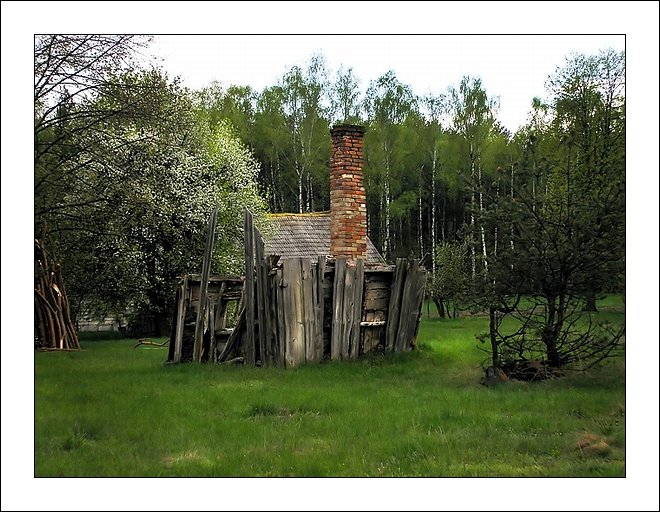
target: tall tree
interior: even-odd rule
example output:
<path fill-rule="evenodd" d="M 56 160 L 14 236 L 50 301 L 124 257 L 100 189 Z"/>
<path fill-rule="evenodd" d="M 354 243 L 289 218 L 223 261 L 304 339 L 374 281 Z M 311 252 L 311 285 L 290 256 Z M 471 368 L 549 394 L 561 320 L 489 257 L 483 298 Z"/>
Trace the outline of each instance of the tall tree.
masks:
<path fill-rule="evenodd" d="M 553 97 L 552 105 L 554 112 L 553 127 L 558 134 L 561 171 L 565 175 L 566 197 L 570 205 L 579 202 L 596 206 L 600 201 L 610 198 L 620 203 L 623 211 L 624 194 L 620 191 L 625 187 L 625 54 L 610 49 L 595 55 L 573 55 L 565 65 L 548 78 L 547 86 Z M 595 296 L 600 290 L 614 287 L 612 279 L 618 277 L 618 273 L 603 274 L 586 284 L 588 295 L 587 309 L 595 311 Z M 614 246 L 621 247 L 621 236 L 617 236 L 611 241 Z M 620 233 L 624 233 L 622 216 Z"/>
<path fill-rule="evenodd" d="M 298 196 L 297 208 L 299 212 L 315 210 L 317 201 L 323 206 L 329 206 L 329 197 L 327 193 L 328 165 L 331 149 L 328 134 L 326 95 L 328 84 L 324 58 L 320 55 L 313 55 L 304 70 L 298 66 L 293 66 L 283 77 L 280 85 L 284 95 L 283 105 L 292 141 L 292 160 L 291 164 L 297 178 Z M 317 187 L 323 182 L 323 188 Z"/>
<path fill-rule="evenodd" d="M 331 84 L 330 89 L 332 120 L 338 123 L 343 123 L 354 124 L 360 122 L 360 103 L 359 80 L 354 74 L 352 68 L 345 69 L 341 66 L 336 74 L 335 81 Z"/>
<path fill-rule="evenodd" d="M 483 194 L 479 193 L 479 201 L 477 206 L 476 191 L 480 189 L 482 182 L 482 171 L 481 158 L 495 123 L 494 115 L 498 105 L 497 100 L 493 98 L 489 98 L 480 80 L 463 77 L 458 89 L 450 88 L 449 93 L 451 101 L 453 129 L 462 137 L 469 173 L 469 181 L 471 189 L 470 207 L 470 224 L 473 240 L 471 248 L 472 277 L 475 281 L 477 261 L 476 252 L 477 238 L 480 234 L 481 244 L 481 252 L 484 278 L 488 273 L 488 255 L 484 226 L 477 227 L 475 221 L 475 211 L 483 212 Z"/>
<path fill-rule="evenodd" d="M 132 36 L 74 35 L 43 35 L 35 37 L 34 128 L 34 149 L 35 235 L 37 250 L 35 265 L 35 313 L 48 310 L 57 318 L 70 319 L 64 276 L 61 275 L 58 233 L 63 229 L 61 224 L 70 221 L 71 189 L 78 187 L 98 188 L 97 184 L 87 176 L 87 167 L 108 152 L 124 146 L 127 142 L 118 138 L 105 137 L 100 127 L 110 119 L 126 116 L 138 108 L 136 104 L 124 104 L 119 108 L 109 109 L 92 102 L 99 89 L 106 86 L 111 74 L 131 66 L 135 50 L 147 44 L 147 39 Z M 45 329 L 46 317 L 36 314 L 35 321 L 43 345 L 53 348 L 80 348 L 74 329 L 69 326 L 63 329 Z M 55 277 L 54 281 L 59 283 L 58 292 L 63 299 L 52 303 L 49 310 L 38 291 L 40 280 L 45 279 L 47 274 Z M 103 203 L 103 196 L 85 200 L 79 207 Z M 45 255 L 50 252 L 50 264 L 46 264 Z M 55 332 L 59 332 L 59 339 L 55 339 Z"/>
<path fill-rule="evenodd" d="M 377 240 L 385 257 L 390 258 L 392 251 L 391 241 L 392 235 L 391 223 L 392 217 L 391 207 L 392 199 L 392 180 L 403 172 L 402 161 L 405 146 L 400 143 L 405 131 L 403 124 L 409 114 L 416 110 L 416 100 L 409 85 L 400 82 L 393 71 L 388 71 L 369 85 L 364 102 L 364 107 L 369 125 L 365 138 L 366 158 L 366 181 L 372 190 L 372 196 L 377 201 L 372 201 L 370 221 L 372 236 Z M 374 219 L 379 219 L 378 230 L 373 230 Z"/>

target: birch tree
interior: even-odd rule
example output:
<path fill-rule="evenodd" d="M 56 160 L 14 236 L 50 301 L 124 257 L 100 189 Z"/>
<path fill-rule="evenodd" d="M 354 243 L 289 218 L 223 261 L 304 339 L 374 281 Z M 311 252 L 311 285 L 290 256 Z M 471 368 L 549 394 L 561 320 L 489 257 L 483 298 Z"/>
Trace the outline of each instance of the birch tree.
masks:
<path fill-rule="evenodd" d="M 391 182 L 393 173 L 400 171 L 399 165 L 401 152 L 405 150 L 398 142 L 402 132 L 401 126 L 408 116 L 416 107 L 416 100 L 409 86 L 400 82 L 393 71 L 389 71 L 371 83 L 367 89 L 364 106 L 369 124 L 369 129 L 365 137 L 365 146 L 367 153 L 367 182 L 373 187 L 377 187 L 377 197 L 379 226 L 376 238 L 386 259 L 391 255 L 391 207 L 392 199 Z"/>
<path fill-rule="evenodd" d="M 451 87 L 449 93 L 451 103 L 453 128 L 463 139 L 466 156 L 466 164 L 469 170 L 469 180 L 472 185 L 470 203 L 471 207 L 470 220 L 470 227 L 474 237 L 476 232 L 475 211 L 483 212 L 483 194 L 479 192 L 478 207 L 476 193 L 481 188 L 482 180 L 482 171 L 481 158 L 494 125 L 494 115 L 498 105 L 497 100 L 493 98 L 489 98 L 482 86 L 481 80 L 464 77 L 461 81 L 458 89 Z M 482 225 L 478 227 L 480 235 L 484 279 L 488 277 L 488 253 L 486 245 L 485 231 Z M 476 276 L 476 269 L 477 263 L 475 241 L 471 246 L 471 269 L 473 282 Z"/>

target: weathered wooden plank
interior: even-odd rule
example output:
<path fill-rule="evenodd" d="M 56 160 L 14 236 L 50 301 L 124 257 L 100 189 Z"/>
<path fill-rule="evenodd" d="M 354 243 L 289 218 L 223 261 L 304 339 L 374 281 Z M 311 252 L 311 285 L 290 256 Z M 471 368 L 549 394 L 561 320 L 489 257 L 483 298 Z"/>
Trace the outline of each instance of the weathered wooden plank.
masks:
<path fill-rule="evenodd" d="M 286 306 L 283 277 L 283 267 L 278 269 L 274 277 L 275 281 L 275 289 L 277 320 L 277 355 L 278 363 L 282 368 L 286 364 L 285 359 L 287 339 L 287 335 L 286 320 L 284 312 Z"/>
<path fill-rule="evenodd" d="M 245 207 L 244 214 L 244 243 L 245 265 L 246 276 L 245 281 L 244 300 L 244 304 L 246 312 L 246 343 L 245 350 L 246 364 L 254 366 L 256 362 L 255 355 L 255 338 L 254 334 L 255 326 L 255 307 L 254 292 L 255 288 L 254 277 L 254 256 L 253 233 L 253 216 L 249 210 Z"/>
<path fill-rule="evenodd" d="M 332 323 L 331 338 L 331 360 L 341 360 L 343 339 L 344 334 L 343 329 L 343 305 L 345 285 L 346 263 L 346 258 L 337 258 L 335 264 L 335 271 L 333 289 Z"/>
<path fill-rule="evenodd" d="M 350 347 L 352 327 L 354 318 L 353 311 L 355 306 L 354 301 L 355 274 L 354 267 L 349 267 L 347 263 L 344 283 L 342 307 L 341 317 L 343 320 L 342 329 L 341 352 L 341 359 L 348 359 L 350 356 Z"/>
<path fill-rule="evenodd" d="M 415 346 L 420 324 L 422 317 L 423 312 L 422 310 L 423 306 L 425 289 L 428 277 L 428 272 L 420 270 L 418 277 L 418 281 L 417 286 L 415 290 L 415 300 L 418 304 L 417 314 L 417 318 L 414 320 L 415 324 L 414 331 L 411 341 L 411 346 Z"/>
<path fill-rule="evenodd" d="M 185 311 L 185 297 L 187 286 L 187 277 L 184 277 L 180 286 L 178 287 L 176 295 L 176 306 L 177 308 L 175 318 L 173 324 L 174 335 L 169 349 L 171 353 L 169 359 L 174 362 L 180 362 L 181 356 L 181 345 L 183 332 Z"/>
<path fill-rule="evenodd" d="M 206 314 L 207 291 L 210 273 L 212 255 L 218 212 L 216 208 L 212 213 L 209 220 L 206 246 L 203 260 L 200 287 L 200 302 L 198 310 L 194 336 L 193 359 L 194 362 L 201 362 L 203 337 L 204 332 L 203 325 Z"/>
<path fill-rule="evenodd" d="M 421 316 L 421 311 L 426 281 L 426 274 L 425 270 L 419 268 L 419 262 L 413 260 L 409 262 L 410 267 L 408 273 L 402 299 L 402 308 L 400 316 L 400 324 L 398 329 L 396 345 L 396 350 L 401 351 L 405 351 L 410 350 L 414 343 L 418 326 Z"/>
<path fill-rule="evenodd" d="M 216 333 L 218 320 L 224 316 L 222 309 L 223 305 L 226 312 L 226 303 L 223 299 L 223 292 L 226 284 L 222 282 L 216 297 L 211 298 L 211 306 L 209 309 L 209 323 L 208 327 L 210 336 L 208 357 L 207 357 L 210 362 L 215 362 L 216 356 Z M 224 320 L 221 320 L 222 324 L 221 328 L 224 328 Z"/>
<path fill-rule="evenodd" d="M 304 328 L 305 361 L 310 362 L 316 362 L 315 353 L 316 321 L 316 314 L 314 306 L 314 284 L 316 276 L 312 274 L 312 260 L 307 258 L 301 258 L 301 265 L 302 287 L 303 320 Z"/>
<path fill-rule="evenodd" d="M 242 332 L 244 331 L 246 322 L 246 313 L 245 308 L 241 308 L 238 315 L 236 324 L 227 341 L 222 351 L 218 357 L 216 362 L 220 363 L 224 362 L 227 358 L 238 346 L 240 342 Z"/>
<path fill-rule="evenodd" d="M 216 306 L 215 321 L 215 331 L 220 332 L 224 330 L 226 325 L 227 317 L 227 313 L 229 302 L 224 296 L 220 296 L 220 300 L 218 301 Z"/>
<path fill-rule="evenodd" d="M 268 286 L 267 292 L 268 322 L 268 333 L 267 340 L 268 352 L 270 356 L 271 365 L 279 365 L 278 319 L 277 304 L 277 287 L 278 279 L 277 270 L 275 266 L 279 257 L 272 255 L 267 256 L 268 266 L 267 280 Z"/>
<path fill-rule="evenodd" d="M 390 273 L 394 271 L 394 266 L 390 265 L 374 265 L 372 264 L 365 268 L 365 274 L 371 274 L 386 273 L 384 274 Z"/>
<path fill-rule="evenodd" d="M 386 334 L 386 351 L 394 351 L 396 342 L 399 324 L 401 304 L 401 297 L 404 287 L 407 268 L 407 260 L 398 257 L 396 264 L 391 290 L 390 303 L 389 301 Z"/>
<path fill-rule="evenodd" d="M 413 334 L 410 328 L 410 310 L 417 305 L 412 303 L 417 280 L 418 264 L 417 260 L 413 260 L 408 262 L 409 267 L 407 272 L 401 300 L 401 307 L 399 317 L 399 323 L 397 335 L 395 343 L 395 351 L 402 352 L 408 350 L 409 341 Z"/>
<path fill-rule="evenodd" d="M 388 296 L 384 297 L 372 298 L 365 298 L 364 303 L 364 309 L 369 311 L 373 311 L 378 310 L 384 311 L 388 310 L 390 298 L 388 293 Z"/>
<path fill-rule="evenodd" d="M 364 288 L 364 300 L 372 300 L 385 299 L 389 300 L 391 294 L 390 285 L 386 288 L 377 288 L 375 289 L 370 286 L 370 284 L 366 284 Z"/>
<path fill-rule="evenodd" d="M 383 289 L 389 291 L 391 287 L 393 280 L 393 272 L 392 275 L 388 275 L 386 279 L 384 276 L 378 276 L 377 279 L 372 276 L 365 275 L 365 281 L 367 289 L 374 290 Z"/>
<path fill-rule="evenodd" d="M 315 287 L 315 303 L 316 329 L 314 343 L 314 357 L 315 361 L 321 361 L 323 357 L 324 333 L 323 334 L 324 324 L 324 295 L 323 288 L 325 269 L 325 256 L 319 256 L 317 261 Z"/>
<path fill-rule="evenodd" d="M 355 359 L 359 356 L 360 334 L 360 326 L 362 318 L 363 304 L 362 304 L 364 284 L 364 259 L 357 259 L 355 268 L 353 270 L 353 290 L 352 305 L 348 314 L 351 320 L 350 325 L 350 335 L 349 358 Z"/>
<path fill-rule="evenodd" d="M 258 354 L 257 356 L 260 360 L 262 365 L 267 366 L 269 358 L 266 345 L 267 321 L 265 301 L 266 275 L 264 268 L 264 240 L 256 226 L 253 226 L 253 238 L 255 253 L 255 260 L 256 274 L 255 278 L 256 284 L 256 319 L 258 326 Z"/>
<path fill-rule="evenodd" d="M 285 314 L 287 318 L 288 335 L 286 361 L 287 359 L 287 366 L 297 366 L 305 361 L 305 348 L 304 311 L 302 289 L 303 285 L 302 280 L 302 258 L 292 258 L 286 262 L 287 273 L 286 286 L 288 301 L 285 310 Z"/>

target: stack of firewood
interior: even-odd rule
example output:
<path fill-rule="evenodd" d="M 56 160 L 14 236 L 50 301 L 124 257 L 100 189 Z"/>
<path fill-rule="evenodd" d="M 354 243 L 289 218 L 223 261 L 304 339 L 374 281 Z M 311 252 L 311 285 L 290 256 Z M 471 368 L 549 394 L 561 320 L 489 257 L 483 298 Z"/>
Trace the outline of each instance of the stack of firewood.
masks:
<path fill-rule="evenodd" d="M 60 270 L 57 265 L 53 265 L 43 245 L 43 240 L 35 239 L 35 339 L 37 348 L 48 350 L 75 350 L 80 349 L 79 342 L 75 326 L 71 319 L 69 303 L 64 287 Z"/>

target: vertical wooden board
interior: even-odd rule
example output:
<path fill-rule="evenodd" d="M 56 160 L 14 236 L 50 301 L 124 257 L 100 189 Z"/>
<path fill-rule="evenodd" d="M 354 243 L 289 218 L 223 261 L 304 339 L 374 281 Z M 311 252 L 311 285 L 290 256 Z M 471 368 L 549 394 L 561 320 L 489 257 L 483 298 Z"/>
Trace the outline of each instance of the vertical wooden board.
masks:
<path fill-rule="evenodd" d="M 267 322 L 265 300 L 266 276 L 264 269 L 264 241 L 258 229 L 254 225 L 253 230 L 253 237 L 255 252 L 255 260 L 256 274 L 255 278 L 256 284 L 256 319 L 258 326 L 258 355 L 262 365 L 267 366 L 269 357 L 268 357 L 266 344 Z"/>
<path fill-rule="evenodd" d="M 400 317 L 401 299 L 407 268 L 407 260 L 398 257 L 396 264 L 391 290 L 390 301 L 389 300 L 386 334 L 386 351 L 394 351 L 396 348 L 396 341 L 398 330 Z"/>
<path fill-rule="evenodd" d="M 264 271 L 266 287 L 265 290 L 265 296 L 266 318 L 267 322 L 266 329 L 266 351 L 268 355 L 269 365 L 274 366 L 278 365 L 277 334 L 277 313 L 275 309 L 276 299 L 276 272 L 270 272 L 274 269 L 273 256 L 269 254 L 264 261 Z"/>
<path fill-rule="evenodd" d="M 355 271 L 355 267 L 347 267 L 345 272 L 344 287 L 342 291 L 343 295 L 341 316 L 342 320 L 341 359 L 348 359 L 350 356 L 350 344 L 353 320 L 354 299 Z"/>
<path fill-rule="evenodd" d="M 174 354 L 173 361 L 177 363 L 181 361 L 183 333 L 189 292 L 188 286 L 189 284 L 187 274 L 183 280 L 180 290 L 180 298 L 178 303 L 177 320 L 177 328 L 174 343 Z"/>
<path fill-rule="evenodd" d="M 203 325 L 207 311 L 206 305 L 207 303 L 207 293 L 210 274 L 211 261 L 218 213 L 217 209 L 212 212 L 208 224 L 207 240 L 202 267 L 202 271 L 200 285 L 200 297 L 199 295 L 200 304 L 197 313 L 194 336 L 193 359 L 194 362 L 201 362 L 202 354 L 203 335 L 204 333 Z"/>
<path fill-rule="evenodd" d="M 411 321 L 411 312 L 415 316 L 418 306 L 415 301 L 415 291 L 417 283 L 418 263 L 416 260 L 410 260 L 402 295 L 399 326 L 396 339 L 396 351 L 408 351 L 413 332 Z"/>
<path fill-rule="evenodd" d="M 354 272 L 353 299 L 353 305 L 352 310 L 348 312 L 351 317 L 351 324 L 350 341 L 349 354 L 351 359 L 355 359 L 359 356 L 360 334 L 361 329 L 360 324 L 362 317 L 362 309 L 364 282 L 364 260 L 358 258 Z"/>
<path fill-rule="evenodd" d="M 285 362 L 287 332 L 285 322 L 285 309 L 284 284 L 283 276 L 284 274 L 284 262 L 282 267 L 278 269 L 275 276 L 275 297 L 276 299 L 275 306 L 277 317 L 277 336 L 276 353 L 279 366 L 284 367 L 286 363 Z"/>
<path fill-rule="evenodd" d="M 318 331 L 318 312 L 317 308 L 318 302 L 318 262 L 312 262 L 311 269 L 312 304 L 313 324 L 312 340 L 308 342 L 307 355 L 307 360 L 313 362 L 318 360 L 316 350 L 316 342 Z"/>
<path fill-rule="evenodd" d="M 219 321 L 222 325 L 220 329 L 224 328 L 224 314 L 226 310 L 226 303 L 223 299 L 223 295 L 225 287 L 225 282 L 222 282 L 216 297 L 213 302 L 210 311 L 209 327 L 210 335 L 210 342 L 208 358 L 209 362 L 216 362 L 216 348 L 217 342 L 216 333 Z"/>
<path fill-rule="evenodd" d="M 335 272 L 333 286 L 333 300 L 331 328 L 331 360 L 337 360 L 341 359 L 342 342 L 343 334 L 342 314 L 343 314 L 344 285 L 346 269 L 346 258 L 337 258 L 335 262 Z"/>
<path fill-rule="evenodd" d="M 207 325 L 209 339 L 208 348 L 208 353 L 203 357 L 210 362 L 214 363 L 216 354 L 215 353 L 216 345 L 215 328 L 215 324 L 216 302 L 211 301 L 208 308 L 208 327 Z"/>
<path fill-rule="evenodd" d="M 319 256 L 317 261 L 315 287 L 316 287 L 315 300 L 316 322 L 316 328 L 314 344 L 315 361 L 321 361 L 323 357 L 324 332 L 324 293 L 323 286 L 325 270 L 325 256 Z"/>
<path fill-rule="evenodd" d="M 417 311 L 416 318 L 413 319 L 414 323 L 414 327 L 413 334 L 411 341 L 411 346 L 415 344 L 418 333 L 420 323 L 422 318 L 423 312 L 423 302 L 425 289 L 427 281 L 428 275 L 426 271 L 421 269 L 418 271 L 417 284 L 415 291 L 416 297 L 416 302 L 418 303 L 418 307 Z"/>
<path fill-rule="evenodd" d="M 291 340 L 292 346 L 292 356 L 294 367 L 304 363 L 305 359 L 305 336 L 304 315 L 303 290 L 302 269 L 304 258 L 294 258 L 292 261 L 292 279 L 290 283 L 291 293 L 291 310 L 293 333 Z"/>
<path fill-rule="evenodd" d="M 283 261 L 282 292 L 282 311 L 284 330 L 284 336 L 282 342 L 284 346 L 285 367 L 290 367 L 294 366 L 294 356 L 292 340 L 294 336 L 294 329 L 293 325 L 294 321 L 292 291 L 292 268 L 295 262 L 291 259 Z"/>
<path fill-rule="evenodd" d="M 244 214 L 244 239 L 245 269 L 246 273 L 245 284 L 246 334 L 246 343 L 245 350 L 246 364 L 255 365 L 255 339 L 254 335 L 255 323 L 255 315 L 254 292 L 255 287 L 254 280 L 254 262 L 253 239 L 253 220 L 251 212 L 245 207 Z"/>
<path fill-rule="evenodd" d="M 175 296 L 175 310 L 172 325 L 171 333 L 168 348 L 168 361 L 174 361 L 175 344 L 177 329 L 178 331 L 179 304 L 182 299 L 180 288 L 180 284 L 177 288 Z M 40 330 L 41 340 L 46 340 L 47 339 L 42 331 L 41 319 L 38 304 L 35 297 L 35 314 L 38 318 L 38 323 Z"/>
<path fill-rule="evenodd" d="M 341 359 L 348 359 L 351 355 L 350 351 L 351 337 L 353 330 L 353 312 L 355 309 L 355 280 L 356 268 L 347 266 L 344 278 L 344 296 L 342 316 L 342 326 Z"/>
<path fill-rule="evenodd" d="M 301 258 L 302 289 L 303 317 L 304 329 L 305 361 L 312 362 L 316 362 L 315 353 L 316 323 L 316 312 L 314 306 L 314 284 L 316 276 L 312 274 L 312 260 L 307 258 Z"/>

